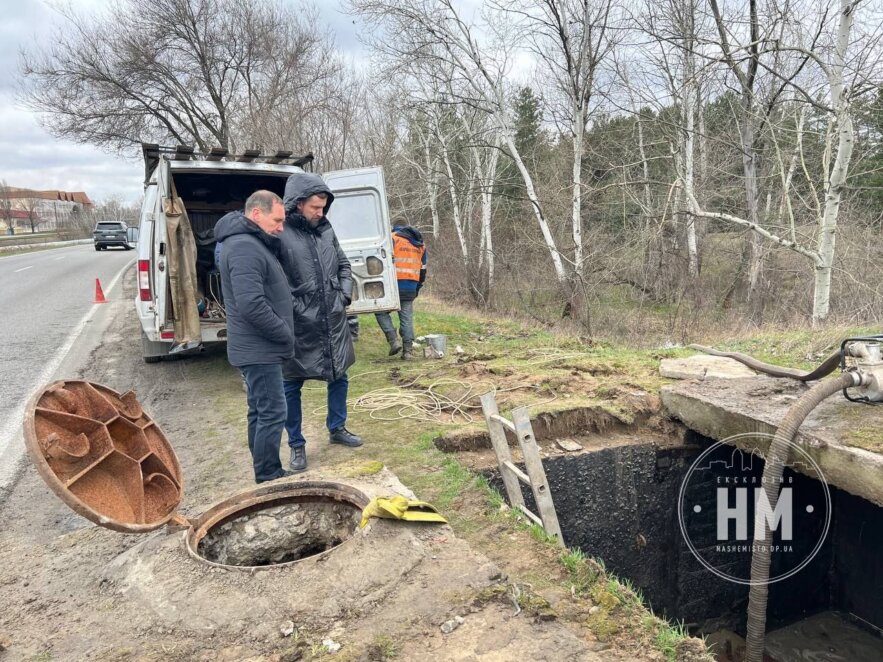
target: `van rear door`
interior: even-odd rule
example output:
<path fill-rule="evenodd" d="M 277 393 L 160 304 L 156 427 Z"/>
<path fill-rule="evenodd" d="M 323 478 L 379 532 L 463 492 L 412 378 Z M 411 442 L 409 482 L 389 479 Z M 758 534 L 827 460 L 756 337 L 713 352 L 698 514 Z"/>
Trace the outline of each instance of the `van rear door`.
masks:
<path fill-rule="evenodd" d="M 383 172 L 382 167 L 373 167 L 324 173 L 323 178 L 336 197 L 327 215 L 340 244 L 351 263 L 354 283 L 352 303 L 348 309 L 350 314 L 359 314 L 396 310 L 400 307 L 393 258 L 391 232 Z"/>
<path fill-rule="evenodd" d="M 152 260 L 153 270 L 154 294 L 156 305 L 156 330 L 162 339 L 171 340 L 174 336 L 173 332 L 167 331 L 163 328 L 167 319 L 169 302 L 168 287 L 167 229 L 165 211 L 165 205 L 170 196 L 170 165 L 168 159 L 164 156 L 159 159 L 156 172 L 157 182 L 157 193 L 155 199 Z"/>

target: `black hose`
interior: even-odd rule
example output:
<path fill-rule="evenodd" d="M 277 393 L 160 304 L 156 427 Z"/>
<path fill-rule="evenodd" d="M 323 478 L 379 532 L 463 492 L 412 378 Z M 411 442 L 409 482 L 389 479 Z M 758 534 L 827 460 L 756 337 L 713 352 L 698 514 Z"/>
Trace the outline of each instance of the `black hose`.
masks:
<path fill-rule="evenodd" d="M 824 381 L 814 386 L 790 407 L 778 428 L 766 454 L 762 485 L 771 509 L 775 511 L 779 494 L 780 480 L 789 455 L 790 446 L 804 420 L 815 407 L 828 397 L 856 384 L 855 373 L 843 373 L 839 378 Z M 772 536 L 768 523 L 764 521 L 762 539 L 754 538 L 754 549 L 752 554 L 751 575 L 747 621 L 746 653 L 745 662 L 762 662 L 764 645 L 770 561 L 770 547 Z"/>
<path fill-rule="evenodd" d="M 736 352 L 725 352 L 697 344 L 692 344 L 687 347 L 712 355 L 732 358 L 757 371 L 776 377 L 781 377 L 795 379 L 803 382 L 814 381 L 826 376 L 839 367 L 841 356 L 839 350 L 827 358 L 816 368 L 810 372 L 806 372 L 791 368 L 786 368 L 765 363 L 747 355 Z"/>

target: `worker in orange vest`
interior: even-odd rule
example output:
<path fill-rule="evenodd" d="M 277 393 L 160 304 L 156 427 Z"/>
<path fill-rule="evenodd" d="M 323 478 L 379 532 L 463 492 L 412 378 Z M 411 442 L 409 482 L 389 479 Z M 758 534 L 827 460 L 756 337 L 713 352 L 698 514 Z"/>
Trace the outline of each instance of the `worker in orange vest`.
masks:
<path fill-rule="evenodd" d="M 410 360 L 414 358 L 413 349 L 414 336 L 413 305 L 426 278 L 427 257 L 426 250 L 421 233 L 416 228 L 409 226 L 394 226 L 393 231 L 393 248 L 400 302 L 399 319 L 400 342 L 389 312 L 375 314 L 376 318 L 390 346 L 389 355 L 393 356 L 402 350 L 402 360 Z"/>

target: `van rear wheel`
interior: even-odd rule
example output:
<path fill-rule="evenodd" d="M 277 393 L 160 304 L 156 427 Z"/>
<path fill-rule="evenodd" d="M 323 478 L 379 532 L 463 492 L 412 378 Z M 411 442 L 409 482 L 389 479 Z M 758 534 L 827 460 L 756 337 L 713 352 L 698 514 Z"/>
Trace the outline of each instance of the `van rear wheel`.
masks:
<path fill-rule="evenodd" d="M 170 344 L 162 342 L 156 342 L 149 340 L 142 328 L 141 336 L 142 344 L 142 355 L 144 362 L 150 364 L 160 362 L 164 357 L 168 355 Z"/>

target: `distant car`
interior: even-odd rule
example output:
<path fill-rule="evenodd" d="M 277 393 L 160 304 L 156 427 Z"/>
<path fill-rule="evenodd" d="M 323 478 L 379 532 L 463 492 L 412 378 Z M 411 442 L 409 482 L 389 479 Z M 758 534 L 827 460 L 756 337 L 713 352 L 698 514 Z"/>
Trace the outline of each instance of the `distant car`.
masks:
<path fill-rule="evenodd" d="M 118 246 L 122 247 L 126 250 L 133 248 L 128 227 L 126 223 L 119 221 L 103 221 L 97 223 L 93 233 L 94 246 L 96 251 L 103 250 L 109 246 Z"/>

